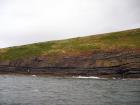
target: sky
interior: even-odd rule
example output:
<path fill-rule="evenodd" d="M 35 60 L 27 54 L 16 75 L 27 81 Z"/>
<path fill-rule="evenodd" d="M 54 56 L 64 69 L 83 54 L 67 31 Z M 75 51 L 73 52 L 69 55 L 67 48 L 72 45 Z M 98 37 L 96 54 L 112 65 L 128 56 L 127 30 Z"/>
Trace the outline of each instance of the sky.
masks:
<path fill-rule="evenodd" d="M 136 28 L 140 28 L 140 0 L 0 0 L 0 48 L 4 48 L 5 47 L 22 45 L 26 44 L 46 41 L 53 40 L 65 39 L 74 37 L 78 37 L 82 36 L 91 35 L 102 33 L 111 32 L 130 29 Z"/>

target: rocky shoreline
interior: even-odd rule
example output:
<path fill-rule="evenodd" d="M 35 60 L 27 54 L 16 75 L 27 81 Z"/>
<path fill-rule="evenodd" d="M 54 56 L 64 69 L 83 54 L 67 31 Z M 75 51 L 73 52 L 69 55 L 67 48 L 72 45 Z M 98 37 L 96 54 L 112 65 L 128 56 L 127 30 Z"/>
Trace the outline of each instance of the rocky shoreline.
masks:
<path fill-rule="evenodd" d="M 52 67 L 39 68 L 23 67 L 14 67 L 0 66 L 0 74 L 13 74 L 11 73 L 20 74 L 41 74 L 45 75 L 60 76 L 88 76 L 86 77 L 91 76 L 108 77 L 125 78 L 140 78 L 140 73 L 139 69 L 134 69 L 128 70 L 130 69 L 125 69 L 117 67 L 107 68 L 73 68 L 75 67 L 71 68 L 67 68 L 61 67 L 63 68 L 59 67 L 60 68 Z"/>
<path fill-rule="evenodd" d="M 140 56 L 139 51 L 122 51 L 120 52 L 110 52 L 102 53 L 104 52 L 99 53 L 81 54 L 82 55 L 70 56 L 61 56 L 53 58 L 53 57 L 46 56 L 27 58 L 29 59 L 21 59 L 14 61 L 12 61 L 0 62 L 0 73 L 14 73 L 33 74 L 40 74 L 56 76 L 96 76 L 107 77 L 126 78 L 140 78 Z M 51 58 L 51 63 L 50 61 Z"/>

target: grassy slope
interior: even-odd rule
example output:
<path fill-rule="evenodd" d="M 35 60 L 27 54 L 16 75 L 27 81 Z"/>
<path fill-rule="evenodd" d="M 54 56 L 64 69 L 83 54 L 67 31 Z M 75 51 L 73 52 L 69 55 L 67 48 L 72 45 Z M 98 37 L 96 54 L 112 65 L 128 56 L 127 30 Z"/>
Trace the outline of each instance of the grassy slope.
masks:
<path fill-rule="evenodd" d="M 32 44 L 21 46 L 14 47 L 2 49 L 0 49 L 0 60 L 11 60 L 28 57 L 31 56 L 41 55 L 43 54 L 50 55 L 63 54 L 78 53 L 99 50 L 103 50 L 122 49 L 140 49 L 140 28 L 138 29 L 130 30 L 118 32 L 108 33 L 99 35 L 95 35 L 83 37 L 74 38 L 65 40 L 52 41 L 39 43 Z"/>

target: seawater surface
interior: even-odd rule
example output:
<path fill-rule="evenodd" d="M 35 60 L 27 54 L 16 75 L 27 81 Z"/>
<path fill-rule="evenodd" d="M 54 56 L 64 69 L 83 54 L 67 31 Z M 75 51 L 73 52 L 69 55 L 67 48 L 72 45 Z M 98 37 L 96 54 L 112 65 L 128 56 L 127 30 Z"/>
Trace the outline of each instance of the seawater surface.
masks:
<path fill-rule="evenodd" d="M 94 78 L 74 78 L 54 77 L 41 76 L 31 75 L 0 75 L 0 105 L 140 105 L 140 80 L 129 80 L 131 79 L 125 80 L 102 79 Z"/>

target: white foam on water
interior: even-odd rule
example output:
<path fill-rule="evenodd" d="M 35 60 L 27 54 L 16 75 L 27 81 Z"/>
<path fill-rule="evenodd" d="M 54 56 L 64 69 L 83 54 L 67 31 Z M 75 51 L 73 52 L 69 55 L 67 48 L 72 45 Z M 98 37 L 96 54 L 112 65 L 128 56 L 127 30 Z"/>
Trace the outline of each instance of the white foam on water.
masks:
<path fill-rule="evenodd" d="M 36 77 L 36 75 L 31 75 L 34 77 Z"/>
<path fill-rule="evenodd" d="M 140 80 L 140 78 L 116 78 L 114 77 L 111 79 L 116 80 Z"/>
<path fill-rule="evenodd" d="M 114 76 L 112 79 L 116 79 Z"/>
<path fill-rule="evenodd" d="M 89 77 L 83 76 L 76 76 L 78 77 L 74 76 L 73 78 L 77 78 L 88 79 L 88 78 L 91 79 L 105 79 L 107 78 L 103 78 L 92 76 L 87 76 Z"/>
<path fill-rule="evenodd" d="M 115 78 L 117 77 L 109 78 L 104 78 L 93 76 L 74 76 L 71 78 L 75 78 L 88 79 L 107 79 L 120 80 L 140 80 L 140 78 Z"/>

